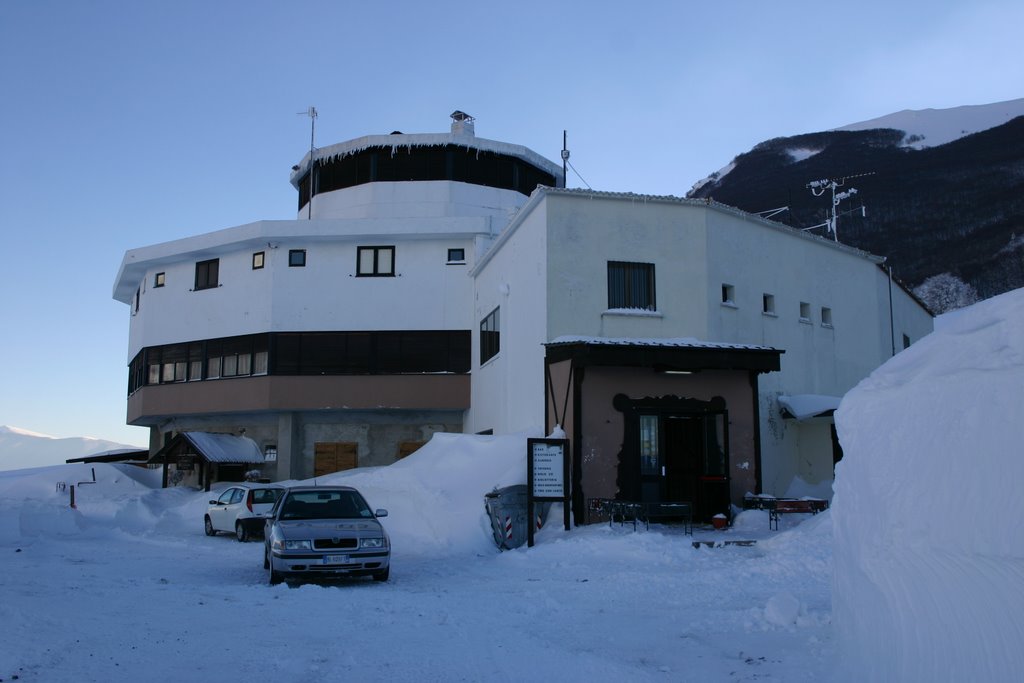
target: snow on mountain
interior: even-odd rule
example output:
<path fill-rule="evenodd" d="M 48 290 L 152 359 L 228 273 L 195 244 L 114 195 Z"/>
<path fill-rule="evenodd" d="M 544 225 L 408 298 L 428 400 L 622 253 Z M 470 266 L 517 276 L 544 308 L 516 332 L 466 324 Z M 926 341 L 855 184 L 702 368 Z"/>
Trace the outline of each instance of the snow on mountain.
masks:
<path fill-rule="evenodd" d="M 865 121 L 850 124 L 833 129 L 837 131 L 857 131 L 877 129 L 896 129 L 905 133 L 901 146 L 920 150 L 945 144 L 966 136 L 996 127 L 1024 114 L 1024 98 L 981 105 L 967 105 L 944 109 L 904 110 Z M 692 196 L 710 183 L 721 181 L 726 175 L 736 168 L 736 158 L 732 162 L 721 169 L 694 183 L 686 196 Z M 793 162 L 803 161 L 821 152 L 822 148 L 796 146 L 785 151 Z"/>
<path fill-rule="evenodd" d="M 1014 118 L 1024 115 L 1024 98 L 983 105 L 968 105 L 944 109 L 904 110 L 877 118 L 836 128 L 841 131 L 855 131 L 885 128 L 900 130 L 906 133 L 902 146 L 920 149 L 942 145 L 960 138 L 1004 124 Z"/>
<path fill-rule="evenodd" d="M 65 463 L 67 459 L 77 458 L 113 450 L 135 450 L 139 447 L 91 437 L 80 437 L 58 438 L 7 425 L 0 425 L 0 471 L 39 467 Z"/>

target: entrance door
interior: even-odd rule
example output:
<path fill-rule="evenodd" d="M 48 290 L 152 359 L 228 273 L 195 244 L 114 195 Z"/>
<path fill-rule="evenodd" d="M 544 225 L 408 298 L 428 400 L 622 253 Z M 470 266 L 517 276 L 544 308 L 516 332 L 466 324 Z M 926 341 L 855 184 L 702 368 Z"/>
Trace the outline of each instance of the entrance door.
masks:
<path fill-rule="evenodd" d="M 641 501 L 646 502 L 691 502 L 694 507 L 694 519 L 707 520 L 719 512 L 728 513 L 730 509 L 726 424 L 727 420 L 725 413 L 681 414 L 664 413 L 651 415 L 640 415 L 640 459 Z"/>

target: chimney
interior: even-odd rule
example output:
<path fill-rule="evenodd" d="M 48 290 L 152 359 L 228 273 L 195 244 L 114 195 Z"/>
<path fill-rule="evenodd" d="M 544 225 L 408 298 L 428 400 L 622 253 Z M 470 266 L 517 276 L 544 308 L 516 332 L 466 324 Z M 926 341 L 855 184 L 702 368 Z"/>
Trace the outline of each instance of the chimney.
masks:
<path fill-rule="evenodd" d="M 452 119 L 451 130 L 452 135 L 457 136 L 464 136 L 475 137 L 475 132 L 474 123 L 475 119 L 471 116 L 461 111 L 457 110 L 450 115 Z"/>

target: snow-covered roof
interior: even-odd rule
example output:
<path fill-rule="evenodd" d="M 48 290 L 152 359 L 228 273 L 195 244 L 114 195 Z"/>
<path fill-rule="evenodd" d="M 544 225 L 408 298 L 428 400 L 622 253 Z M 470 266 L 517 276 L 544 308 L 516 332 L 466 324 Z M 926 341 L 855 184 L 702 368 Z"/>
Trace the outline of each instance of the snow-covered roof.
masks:
<path fill-rule="evenodd" d="M 730 350 L 777 351 L 773 348 L 765 346 L 703 341 L 692 337 L 680 338 L 639 338 L 582 336 L 567 335 L 558 337 L 545 345 L 552 346 L 578 344 L 609 346 L 621 346 L 640 347 Z"/>
<path fill-rule="evenodd" d="M 264 463 L 264 457 L 259 447 L 253 440 L 246 437 L 227 434 L 203 432 L 183 432 L 184 437 L 210 462 L 221 463 Z"/>
<path fill-rule="evenodd" d="M 562 173 L 562 166 L 551 161 L 534 152 L 525 146 L 480 138 L 468 133 L 403 134 L 396 133 L 387 135 L 370 135 L 313 150 L 315 158 L 320 161 L 340 158 L 372 148 L 390 148 L 392 155 L 418 147 L 428 147 L 450 145 L 455 145 L 480 151 L 491 152 L 516 157 L 559 178 Z M 301 178 L 307 173 L 311 154 L 307 153 L 291 174 L 290 183 L 297 188 Z"/>
<path fill-rule="evenodd" d="M 778 402 L 786 413 L 799 421 L 829 413 L 838 409 L 842 397 L 812 394 L 800 394 L 796 395 L 779 395 Z"/>

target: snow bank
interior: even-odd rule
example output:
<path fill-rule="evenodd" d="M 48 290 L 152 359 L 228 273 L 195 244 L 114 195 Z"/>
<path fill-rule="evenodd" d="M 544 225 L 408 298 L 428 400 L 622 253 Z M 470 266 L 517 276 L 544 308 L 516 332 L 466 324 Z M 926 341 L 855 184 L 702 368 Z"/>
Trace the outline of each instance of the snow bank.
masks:
<path fill-rule="evenodd" d="M 390 514 L 383 522 L 391 537 L 396 554 L 410 553 L 422 556 L 442 556 L 454 553 L 494 553 L 496 549 L 484 509 L 484 495 L 495 488 L 526 483 L 526 435 L 481 436 L 458 434 L 438 433 L 426 444 L 410 456 L 386 467 L 357 469 L 317 478 L 317 482 L 350 485 L 360 490 L 373 508 L 386 508 Z"/>
<path fill-rule="evenodd" d="M 1017 290 L 939 318 L 935 332 L 890 360 L 845 397 L 835 418 L 845 455 L 837 470 L 833 508 L 834 558 L 833 607 L 838 639 L 845 651 L 842 675 L 852 680 L 1020 680 L 1020 645 L 1024 640 L 1024 497 L 1019 494 L 1024 471 L 1021 445 L 1024 441 L 1024 290 Z"/>
<path fill-rule="evenodd" d="M 526 438 L 537 434 L 485 436 L 439 433 L 412 455 L 387 467 L 361 468 L 294 483 L 343 484 L 358 487 L 374 508 L 388 508 L 389 516 L 383 520 L 398 555 L 430 557 L 497 552 L 484 509 L 484 495 L 495 488 L 526 483 Z M 220 483 L 212 493 L 183 488 L 159 489 L 159 473 L 126 466 L 98 464 L 94 466 L 66 465 L 0 473 L 0 544 L 10 544 L 41 536 L 60 536 L 88 531 L 96 535 L 106 529 L 138 534 L 152 533 L 192 535 L 202 533 L 202 519 L 210 499 L 229 484 Z M 76 484 L 77 510 L 69 508 L 69 485 Z M 97 483 L 79 484 L 90 481 L 95 470 Z"/>

